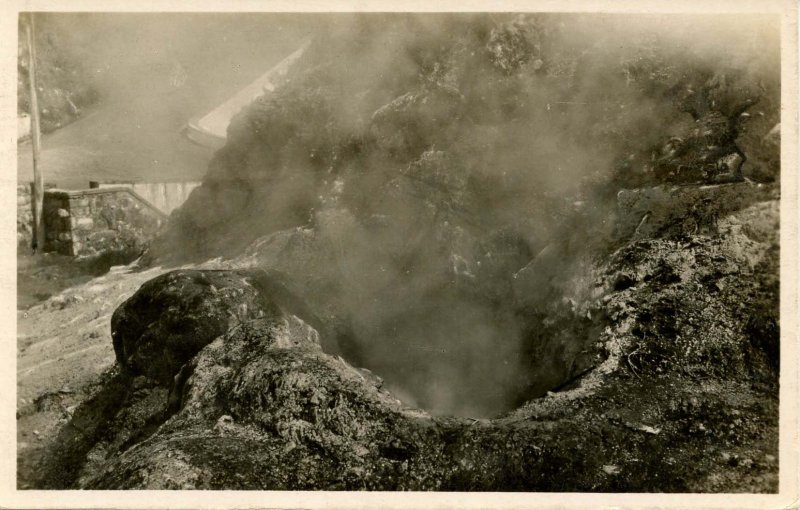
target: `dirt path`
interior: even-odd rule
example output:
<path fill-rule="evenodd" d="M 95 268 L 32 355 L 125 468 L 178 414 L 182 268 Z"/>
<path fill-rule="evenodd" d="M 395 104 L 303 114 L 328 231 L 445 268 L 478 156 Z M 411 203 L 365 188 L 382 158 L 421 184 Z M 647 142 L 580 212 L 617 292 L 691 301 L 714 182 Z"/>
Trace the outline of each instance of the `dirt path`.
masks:
<path fill-rule="evenodd" d="M 61 424 L 65 423 L 78 403 L 87 396 L 105 373 L 113 367 L 115 360 L 110 334 L 111 315 L 117 306 L 135 292 L 141 284 L 165 271 L 159 267 L 135 273 L 128 268 L 120 268 L 110 273 L 69 288 L 32 307 L 17 312 L 18 341 L 17 358 L 17 400 L 18 484 L 21 489 L 27 487 L 33 473 L 35 460 Z"/>

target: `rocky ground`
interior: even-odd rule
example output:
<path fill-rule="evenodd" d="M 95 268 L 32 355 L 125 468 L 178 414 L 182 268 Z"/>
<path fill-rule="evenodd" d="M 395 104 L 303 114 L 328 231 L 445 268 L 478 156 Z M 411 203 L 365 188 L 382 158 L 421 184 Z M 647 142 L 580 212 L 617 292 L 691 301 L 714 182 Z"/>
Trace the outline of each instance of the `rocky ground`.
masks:
<path fill-rule="evenodd" d="M 37 475 L 36 461 L 43 447 L 51 442 L 60 427 L 69 420 L 76 407 L 97 389 L 107 371 L 113 370 L 115 359 L 110 333 L 110 322 L 113 311 L 143 283 L 164 271 L 158 268 L 135 272 L 129 268 L 115 267 L 107 274 L 95 277 L 71 266 L 65 269 L 63 263 L 32 261 L 22 255 L 18 264 L 17 359 L 17 412 L 18 480 L 20 488 L 28 488 Z"/>
<path fill-rule="evenodd" d="M 595 491 L 771 492 L 777 490 L 777 392 L 778 348 L 776 298 L 778 203 L 774 190 L 761 189 L 734 207 L 714 200 L 748 193 L 745 184 L 709 188 L 703 193 L 726 212 L 688 232 L 673 222 L 662 223 L 659 236 L 640 232 L 592 269 L 594 293 L 561 309 L 566 318 L 590 317 L 603 326 L 591 340 L 599 352 L 590 369 L 563 387 L 494 420 L 435 416 L 402 402 L 384 388 L 379 376 L 323 351 L 320 334 L 299 316 L 310 313 L 291 304 L 290 291 L 261 269 L 202 271 L 186 269 L 152 280 L 162 269 L 113 274 L 68 291 L 24 313 L 19 325 L 37 330 L 37 337 L 20 337 L 20 485 L 62 488 L 393 489 Z M 46 323 L 68 326 L 57 336 L 64 363 L 53 364 L 56 370 L 40 371 L 34 361 L 48 345 Z M 80 318 L 98 298 L 108 305 L 88 323 Z M 214 267 L 247 266 L 247 257 Z M 167 310 L 154 321 L 140 319 L 155 310 Z M 134 296 L 110 315 L 115 306 L 149 280 Z M 118 366 L 114 367 L 109 325 L 113 334 Z M 673 201 L 686 190 L 672 189 Z"/>

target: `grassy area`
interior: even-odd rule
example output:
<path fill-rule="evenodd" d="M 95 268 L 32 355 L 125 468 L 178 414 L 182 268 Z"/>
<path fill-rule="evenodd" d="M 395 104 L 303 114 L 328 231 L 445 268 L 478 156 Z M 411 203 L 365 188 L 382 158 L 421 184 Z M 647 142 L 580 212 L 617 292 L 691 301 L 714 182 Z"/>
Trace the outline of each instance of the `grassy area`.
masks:
<path fill-rule="evenodd" d="M 131 262 L 120 255 L 112 254 L 102 257 L 84 261 L 77 260 L 73 257 L 51 253 L 40 254 L 18 254 L 17 261 L 17 310 L 24 310 L 55 295 L 67 289 L 87 282 L 93 278 L 107 273 L 112 266 L 125 264 Z"/>

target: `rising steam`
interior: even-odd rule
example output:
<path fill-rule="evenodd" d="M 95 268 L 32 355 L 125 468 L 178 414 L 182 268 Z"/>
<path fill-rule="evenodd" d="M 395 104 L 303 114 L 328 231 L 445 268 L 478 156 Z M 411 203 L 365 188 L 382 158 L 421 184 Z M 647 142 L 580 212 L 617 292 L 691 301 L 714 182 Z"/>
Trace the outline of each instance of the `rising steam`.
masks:
<path fill-rule="evenodd" d="M 695 128 L 688 104 L 705 100 L 702 107 L 728 117 L 742 101 L 758 102 L 764 126 L 776 120 L 778 89 L 778 35 L 775 20 L 768 18 L 645 16 L 527 15 L 472 15 L 331 15 L 318 25 L 314 42 L 279 90 L 258 100 L 233 120 L 227 145 L 214 156 L 203 185 L 171 220 L 170 230 L 154 247 L 155 258 L 235 256 L 261 235 L 300 225 L 313 228 L 314 261 L 283 269 L 298 285 L 300 297 L 317 306 L 321 321 L 343 325 L 333 329 L 333 349 L 384 377 L 391 388 L 408 401 L 441 413 L 494 415 L 564 382 L 578 369 L 572 363 L 591 342 L 590 331 L 599 325 L 569 307 L 592 292 L 591 282 L 580 278 L 600 247 L 613 242 L 609 211 L 618 188 L 656 182 L 651 165 L 662 144 Z M 542 339 L 547 328 L 573 338 Z M 553 326 L 553 315 L 568 323 Z"/>

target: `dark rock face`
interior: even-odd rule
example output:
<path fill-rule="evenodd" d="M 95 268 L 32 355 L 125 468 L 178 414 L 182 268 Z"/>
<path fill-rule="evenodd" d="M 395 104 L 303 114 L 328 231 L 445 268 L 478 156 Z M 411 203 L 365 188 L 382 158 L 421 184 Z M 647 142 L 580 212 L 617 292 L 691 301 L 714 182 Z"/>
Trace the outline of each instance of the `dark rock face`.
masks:
<path fill-rule="evenodd" d="M 250 284 L 255 272 L 184 271 L 167 273 L 145 284 L 139 291 L 116 310 L 112 318 L 112 336 L 119 365 L 133 374 L 141 374 L 168 384 L 182 366 L 192 358 L 206 345 L 238 323 L 250 319 L 273 314 L 275 305 Z"/>
<path fill-rule="evenodd" d="M 193 374 L 183 390 L 182 410 L 162 427 L 159 434 L 163 440 L 131 452 L 128 460 L 88 481 L 87 487 L 240 488 L 272 487 L 285 489 L 322 486 L 337 488 L 372 486 L 378 478 L 388 479 L 396 464 L 389 457 L 408 456 L 401 445 L 392 450 L 391 441 L 411 447 L 412 440 L 401 441 L 403 436 L 412 432 L 413 419 L 401 413 L 401 405 L 361 373 L 341 360 L 321 353 L 315 333 L 294 318 L 278 317 L 248 322 L 211 344 L 193 361 Z"/>
<path fill-rule="evenodd" d="M 682 232 L 704 232 L 713 231 L 717 220 L 732 212 L 746 207 L 752 204 L 777 197 L 776 187 L 745 183 L 732 183 L 723 185 L 698 186 L 660 186 L 644 189 L 622 190 L 617 194 L 618 212 L 615 228 L 615 235 L 623 239 L 670 235 Z"/>
<path fill-rule="evenodd" d="M 763 119 L 758 117 L 749 121 L 753 126 L 745 131 L 740 143 L 748 158 L 743 167 L 744 176 L 759 182 L 774 182 L 780 180 L 780 125 L 775 118 Z M 763 132 L 767 130 L 765 126 L 771 119 L 774 123 L 764 136 Z"/>
<path fill-rule="evenodd" d="M 441 143 L 447 139 L 447 130 L 463 113 L 463 97 L 458 90 L 453 87 L 440 86 L 425 90 L 406 93 L 375 111 L 372 117 L 371 134 L 375 136 L 379 148 L 385 151 L 391 156 L 400 155 L 405 158 L 408 154 L 418 154 L 432 144 Z"/>
<path fill-rule="evenodd" d="M 705 183 L 734 182 L 743 180 L 742 167 L 746 156 L 736 144 L 739 117 L 727 118 L 721 112 L 713 111 L 697 119 L 692 129 L 678 137 L 671 138 L 662 148 L 654 165 L 654 172 L 657 179 L 663 182 L 676 183 Z"/>

